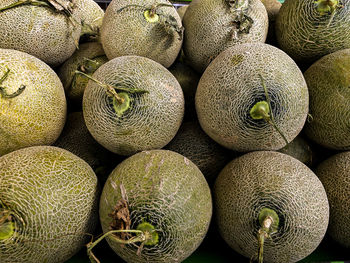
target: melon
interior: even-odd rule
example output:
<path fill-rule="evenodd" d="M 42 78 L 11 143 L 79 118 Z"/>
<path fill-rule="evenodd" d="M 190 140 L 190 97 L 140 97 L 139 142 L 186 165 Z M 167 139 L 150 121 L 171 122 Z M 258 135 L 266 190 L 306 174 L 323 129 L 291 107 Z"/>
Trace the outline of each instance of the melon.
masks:
<path fill-rule="evenodd" d="M 260 0 L 241 0 L 237 1 L 223 0 L 219 1 L 215 0 L 194 0 L 189 5 L 183 18 L 183 22 L 185 30 L 183 49 L 190 66 L 194 68 L 198 72 L 202 73 L 214 58 L 220 54 L 224 50 L 237 44 L 256 42 L 265 42 L 267 36 L 268 26 L 268 16 L 265 8 Z"/>
<path fill-rule="evenodd" d="M 280 263 L 298 262 L 313 252 L 319 245 L 325 236 L 329 220 L 329 204 L 325 189 L 316 175 L 305 165 L 296 159 L 288 155 L 272 151 L 255 151 L 241 156 L 231 161 L 220 173 L 215 182 L 213 193 L 217 224 L 220 234 L 230 247 L 243 256 L 253 259 L 257 259 L 261 262 Z"/>
<path fill-rule="evenodd" d="M 98 68 L 92 76 L 95 81 L 90 79 L 83 95 L 83 112 L 86 125 L 91 134 L 102 146 L 115 153 L 127 156 L 143 150 L 160 149 L 170 142 L 177 132 L 181 124 L 184 114 L 184 96 L 180 85 L 174 76 L 162 65 L 146 57 L 134 56 L 123 56 L 112 59 Z"/>
<path fill-rule="evenodd" d="M 348 30 L 350 25 L 350 2 L 341 0 L 288 0 L 283 3 L 276 21 L 276 35 L 279 47 L 291 56 L 296 62 L 310 64 L 325 55 L 343 49 L 350 48 L 350 31 Z"/>
<path fill-rule="evenodd" d="M 81 31 L 81 23 L 80 16 L 74 4 L 74 0 L 30 0 L 26 1 L 8 0 L 2 0 L 0 4 L 0 48 L 10 49 L 14 49 L 28 53 L 36 57 L 53 66 L 58 66 L 71 56 L 77 48 Z"/>
<path fill-rule="evenodd" d="M 46 64 L 37 58 L 24 52 L 7 49 L 0 49 L 0 156 L 15 150 L 29 146 L 40 145 L 49 145 L 55 142 L 62 131 L 66 118 L 67 105 L 64 90 L 61 81 L 55 72 Z"/>
<path fill-rule="evenodd" d="M 116 57 L 128 55 L 134 55 L 146 57 L 156 61 L 166 67 L 169 67 L 175 60 L 181 49 L 183 38 L 183 28 L 181 19 L 174 6 L 167 0 L 160 0 L 156 2 L 152 0 L 112 0 L 108 6 L 105 13 L 101 29 L 101 42 L 108 58 L 112 59 Z"/>
<path fill-rule="evenodd" d="M 113 170 L 104 186 L 100 200 L 100 221 L 104 233 L 112 233 L 106 237 L 109 245 L 125 262 L 144 262 L 163 263 L 181 262 L 197 249 L 207 232 L 212 214 L 212 205 L 210 189 L 203 175 L 195 164 L 185 157 L 175 152 L 164 150 L 152 150 L 138 153 L 126 159 Z M 129 230 L 129 233 L 113 233 L 109 231 Z M 121 244 L 120 241 L 131 242 L 134 237 L 134 242 L 130 244 Z M 140 234 L 133 234 L 130 230 L 139 230 Z"/>
<path fill-rule="evenodd" d="M 294 139 L 301 131 L 307 118 L 309 97 L 307 86 L 302 73 L 297 65 L 286 53 L 275 47 L 262 43 L 245 43 L 226 49 L 211 63 L 201 77 L 197 89 L 195 97 L 195 103 L 197 114 L 201 127 L 210 137 L 223 146 L 236 151 L 244 152 L 258 150 L 279 150 Z"/>
<path fill-rule="evenodd" d="M 80 250 L 88 241 L 90 237 L 85 233 L 92 233 L 97 223 L 98 215 L 97 211 L 98 191 L 97 177 L 89 165 L 79 157 L 61 148 L 50 146 L 34 146 L 15 151 L 0 157 L 0 262 L 5 263 L 23 262 L 34 263 L 40 262 L 61 263 L 66 261 Z"/>

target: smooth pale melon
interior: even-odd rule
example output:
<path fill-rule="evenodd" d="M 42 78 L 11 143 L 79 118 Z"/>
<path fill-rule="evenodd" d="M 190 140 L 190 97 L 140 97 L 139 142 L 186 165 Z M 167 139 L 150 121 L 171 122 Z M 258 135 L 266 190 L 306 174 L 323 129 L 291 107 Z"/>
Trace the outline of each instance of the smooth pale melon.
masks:
<path fill-rule="evenodd" d="M 258 234 L 266 234 L 263 246 L 263 256 L 264 262 L 286 263 L 299 261 L 313 252 L 323 239 L 327 229 L 329 217 L 329 204 L 325 190 L 320 180 L 307 166 L 291 156 L 277 152 L 269 151 L 257 151 L 246 154 L 231 161 L 220 173 L 215 183 L 213 193 L 217 224 L 220 233 L 229 246 L 246 257 L 256 259 L 258 251 Z M 272 220 L 270 227 L 263 228 L 268 219 Z"/>
<path fill-rule="evenodd" d="M 91 134 L 102 146 L 115 153 L 122 155 L 130 155 L 143 150 L 160 149 L 170 142 L 177 132 L 181 124 L 184 114 L 184 96 L 180 85 L 174 76 L 162 65 L 146 57 L 134 56 L 123 56 L 111 60 L 99 67 L 92 76 L 100 83 L 90 80 L 85 90 L 83 98 L 83 112 L 86 125 Z"/>
<path fill-rule="evenodd" d="M 223 146 L 236 151 L 273 150 L 278 150 L 286 145 L 286 141 L 291 142 L 301 131 L 307 118 L 309 97 L 306 83 L 302 73 L 297 65 L 286 53 L 275 47 L 262 43 L 245 43 L 226 49 L 211 63 L 203 74 L 198 85 L 195 98 L 195 104 L 199 121 L 202 128 L 210 137 Z"/>
<path fill-rule="evenodd" d="M 175 152 L 164 150 L 154 150 L 138 153 L 126 159 L 113 170 L 104 186 L 100 200 L 100 220 L 104 232 L 121 229 L 140 229 L 145 235 L 152 233 L 152 238 L 138 251 L 142 242 L 126 245 L 122 245 L 116 242 L 113 235 L 107 238 L 108 243 L 115 252 L 127 262 L 141 262 L 166 263 L 181 262 L 189 256 L 201 243 L 207 232 L 212 213 L 212 205 L 210 189 L 203 175 L 197 167 L 185 157 Z M 129 220 L 118 219 L 118 215 L 129 215 Z M 121 237 L 118 233 L 119 238 L 128 239 L 135 235 Z M 152 225 L 147 231 L 146 224 Z"/>
<path fill-rule="evenodd" d="M 0 48 L 19 50 L 30 54 L 53 66 L 57 66 L 62 63 L 72 55 L 77 47 L 81 31 L 81 22 L 79 14 L 73 4 L 73 0 L 32 1 L 9 9 L 5 8 L 12 5 L 16 5 L 21 1 L 13 0 L 1 0 L 0 5 Z M 55 3 L 55 7 L 52 3 L 51 2 Z"/>
<path fill-rule="evenodd" d="M 350 152 L 346 151 L 341 153 L 336 154 L 330 157 L 319 164 L 315 171 L 316 174 L 324 185 L 328 198 L 330 206 L 330 219 L 328 233 L 332 238 L 344 247 L 350 248 L 350 220 L 349 216 L 350 210 L 350 198 L 349 200 L 350 192 Z"/>
<path fill-rule="evenodd" d="M 223 0 L 219 1 L 215 0 L 194 0 L 189 5 L 183 18 L 183 23 L 185 28 L 185 32 L 183 48 L 186 58 L 191 66 L 197 71 L 202 73 L 212 60 L 224 50 L 237 44 L 252 42 L 265 42 L 267 36 L 268 26 L 268 16 L 265 8 L 260 0 L 245 0 L 235 1 Z"/>
<path fill-rule="evenodd" d="M 106 10 L 101 29 L 101 42 L 108 58 L 112 59 L 116 57 L 128 55 L 136 55 L 146 57 L 156 61 L 166 67 L 169 67 L 175 60 L 181 49 L 183 38 L 183 29 L 181 19 L 174 6 L 167 0 L 159 0 L 155 2 L 152 0 L 112 0 Z"/>
<path fill-rule="evenodd" d="M 66 100 L 64 90 L 61 82 L 56 73 L 46 64 L 33 56 L 19 51 L 7 49 L 0 49 L 0 79 L 3 79 L 0 85 L 0 156 L 20 148 L 37 145 L 51 145 L 59 136 L 65 123 L 66 117 Z"/>
<path fill-rule="evenodd" d="M 98 218 L 97 210 L 98 192 L 96 175 L 88 164 L 80 158 L 69 152 L 60 148 L 51 146 L 34 146 L 12 152 L 0 158 L 0 262 L 5 263 L 23 262 L 32 263 L 45 262 L 56 263 L 63 263 L 79 251 L 91 238 L 85 234 L 93 232 Z"/>
<path fill-rule="evenodd" d="M 283 3 L 276 21 L 276 35 L 279 47 L 291 56 L 296 62 L 310 64 L 325 55 L 343 49 L 350 48 L 350 1 L 328 0 L 288 0 Z"/>

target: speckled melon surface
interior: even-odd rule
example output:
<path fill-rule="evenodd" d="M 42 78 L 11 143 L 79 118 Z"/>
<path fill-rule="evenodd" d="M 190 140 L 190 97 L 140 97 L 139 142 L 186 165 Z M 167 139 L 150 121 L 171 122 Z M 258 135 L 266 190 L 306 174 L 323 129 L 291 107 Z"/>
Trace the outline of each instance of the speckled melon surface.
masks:
<path fill-rule="evenodd" d="M 66 100 L 62 84 L 56 73 L 46 64 L 40 60 L 30 55 L 19 51 L 6 49 L 0 49 L 0 78 L 4 78 L 9 69 L 8 75 L 0 85 L 2 92 L 0 95 L 0 156 L 17 149 L 29 146 L 38 145 L 48 145 L 53 143 L 59 136 L 64 126 L 66 115 Z M 22 84 L 25 87 L 19 95 L 12 98 L 8 98 L 4 96 L 4 92 L 9 95 L 13 94 L 18 91 Z"/>
<path fill-rule="evenodd" d="M 336 241 L 343 246 L 349 248 L 350 246 L 350 220 L 349 216 L 350 210 L 350 198 L 349 200 L 350 192 L 350 151 L 340 153 L 336 154 L 325 160 L 319 164 L 315 171 L 316 174 L 324 185 L 328 197 L 330 208 L 330 219 L 328 231 L 329 235 Z"/>
<path fill-rule="evenodd" d="M 199 246 L 207 232 L 212 213 L 212 204 L 210 190 L 202 173 L 192 162 L 183 156 L 172 151 L 160 150 L 154 150 L 138 153 L 128 158 L 118 165 L 110 175 L 103 189 L 100 201 L 100 219 L 104 233 L 109 231 L 112 221 L 112 217 L 108 215 L 114 211 L 117 203 L 123 198 L 127 197 L 130 216 L 130 229 L 136 229 L 140 223 L 147 222 L 153 225 L 158 234 L 158 243 L 154 245 L 145 245 L 138 257 L 137 252 L 140 243 L 123 246 L 113 241 L 113 237 L 107 238 L 109 244 L 118 255 L 128 262 L 146 262 L 163 263 L 181 262 L 186 258 Z M 121 184 L 125 190 L 125 197 L 121 192 Z"/>
<path fill-rule="evenodd" d="M 72 15 L 71 20 L 62 12 L 53 11 L 56 9 L 46 1 L 41 1 L 50 7 L 28 4 L 19 6 L 6 10 L 0 12 L 0 48 L 13 49 L 19 50 L 30 54 L 41 59 L 52 66 L 56 66 L 60 64 L 70 57 L 74 52 L 80 36 L 81 28 L 81 24 L 80 17 L 75 8 L 70 9 Z M 0 3 L 0 10 L 5 7 L 14 4 L 19 1 L 13 0 L 2 0 Z M 70 0 L 62 0 L 61 2 L 67 4 L 72 4 Z"/>
<path fill-rule="evenodd" d="M 311 63 L 325 55 L 346 48 L 350 48 L 350 33 L 349 29 L 350 23 L 350 2 L 342 0 L 316 0 L 286 0 L 282 6 L 276 21 L 276 35 L 279 46 L 295 60 L 301 62 Z M 332 12 L 332 4 L 334 8 Z M 326 5 L 329 1 L 329 6 Z"/>
<path fill-rule="evenodd" d="M 190 64 L 195 70 L 202 73 L 214 58 L 221 52 L 227 48 L 238 44 L 250 42 L 263 42 L 266 40 L 268 28 L 268 18 L 266 10 L 260 0 L 242 0 L 238 1 L 220 0 L 194 0 L 189 5 L 183 18 L 183 22 L 185 29 L 185 33 L 183 49 Z"/>
<path fill-rule="evenodd" d="M 64 262 L 78 252 L 89 239 L 84 233 L 91 233 L 96 225 L 97 213 L 97 179 L 91 167 L 84 161 L 66 150 L 51 146 L 36 146 L 18 150 L 1 157 L 0 158 L 0 215 L 5 215 L 11 210 L 11 217 L 6 222 L 12 222 L 16 224 L 15 233 L 7 238 L 0 237 L 0 263 L 13 263 Z"/>
<path fill-rule="evenodd" d="M 312 253 L 318 246 L 326 233 L 329 217 L 329 205 L 326 193 L 322 184 L 315 174 L 305 165 L 296 159 L 288 155 L 271 151 L 258 151 L 248 153 L 231 161 L 221 172 L 216 180 L 213 193 L 216 216 L 219 231 L 226 242 L 237 252 L 249 258 L 256 258 L 258 250 L 258 242 L 257 235 L 260 228 L 259 215 L 263 208 L 273 209 L 278 215 L 279 223 L 275 232 L 270 234 L 270 238 L 265 238 L 263 253 L 264 262 L 297 262 Z"/>
<path fill-rule="evenodd" d="M 350 150 L 350 105 L 349 101 L 350 97 L 350 49 L 345 49 L 327 55 L 318 60 L 305 71 L 304 76 L 308 86 L 310 97 L 310 112 L 311 116 L 310 121 L 306 122 L 305 128 L 305 132 L 308 137 L 319 144 L 327 148 L 341 150 Z"/>
<path fill-rule="evenodd" d="M 87 34 L 91 34 L 95 35 L 92 37 L 96 37 L 99 35 L 104 15 L 104 10 L 98 5 L 96 1 L 92 0 L 77 0 L 76 3 L 77 8 L 81 17 L 82 27 L 81 35 Z"/>
<path fill-rule="evenodd" d="M 196 93 L 195 102 L 198 118 L 202 128 L 209 136 L 223 146 L 237 151 L 270 150 L 277 150 L 287 145 L 280 133 L 273 126 L 263 119 L 253 119 L 250 112 L 256 103 L 267 100 L 264 87 L 265 85 L 271 106 L 268 115 L 272 115 L 276 126 L 290 143 L 303 128 L 307 116 L 309 96 L 305 80 L 302 73 L 294 61 L 285 53 L 279 49 L 270 45 L 262 43 L 245 43 L 226 49 L 212 62 L 203 74 L 199 82 Z"/>
<path fill-rule="evenodd" d="M 128 55 L 136 55 L 150 58 L 167 67 L 169 67 L 175 60 L 182 46 L 183 32 L 181 19 L 174 6 L 167 0 L 159 0 L 155 2 L 152 0 L 112 0 L 106 10 L 101 29 L 101 42 L 108 58 L 110 59 L 121 56 Z M 155 17 L 149 20 L 146 19 L 145 12 L 149 12 L 155 6 Z"/>
<path fill-rule="evenodd" d="M 129 107 L 125 106 L 126 102 L 122 104 L 123 112 L 119 112 L 115 106 L 119 105 L 113 97 L 107 92 L 106 88 L 102 87 L 90 80 L 85 90 L 83 100 L 83 111 L 84 117 L 87 127 L 92 135 L 102 146 L 115 153 L 122 155 L 130 155 L 143 150 L 156 149 L 164 147 L 175 135 L 181 124 L 184 113 L 184 96 L 180 85 L 174 76 L 162 65 L 146 57 L 132 56 L 124 56 L 113 59 L 99 67 L 92 76 L 99 81 L 117 87 L 119 86 L 126 89 L 122 91 L 115 89 L 118 94 L 123 94 L 130 99 Z M 134 89 L 139 89 L 146 92 L 134 93 L 130 93 Z"/>

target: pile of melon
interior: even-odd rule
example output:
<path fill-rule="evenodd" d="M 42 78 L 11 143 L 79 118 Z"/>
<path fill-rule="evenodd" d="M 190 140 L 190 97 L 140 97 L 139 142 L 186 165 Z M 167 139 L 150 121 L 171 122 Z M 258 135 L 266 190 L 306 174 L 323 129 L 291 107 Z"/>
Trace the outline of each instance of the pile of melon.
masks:
<path fill-rule="evenodd" d="M 344 251 L 350 247 L 350 2 L 345 0 L 194 0 L 180 6 L 169 0 L 112 0 L 104 11 L 94 0 L 0 0 L 0 263 L 47 263 L 99 262 L 156 263 L 197 262 L 194 256 L 205 245 L 218 245 L 217 251 L 229 251 L 226 256 L 230 262 L 305 262 L 323 244 L 330 242 Z M 219 258 L 207 255 L 209 262 L 221 262 Z"/>

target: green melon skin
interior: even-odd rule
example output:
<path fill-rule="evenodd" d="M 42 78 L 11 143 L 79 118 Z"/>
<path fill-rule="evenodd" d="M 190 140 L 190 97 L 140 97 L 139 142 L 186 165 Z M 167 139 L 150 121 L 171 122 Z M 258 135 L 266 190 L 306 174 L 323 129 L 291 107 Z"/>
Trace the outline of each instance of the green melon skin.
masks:
<path fill-rule="evenodd" d="M 349 88 L 350 84 L 350 49 L 345 49 L 327 55 L 318 60 L 305 71 L 304 76 L 308 86 L 310 97 L 310 121 L 306 122 L 305 127 L 305 134 L 312 140 L 326 148 L 338 150 L 350 150 L 350 102 L 349 104 L 350 94 Z"/>
<path fill-rule="evenodd" d="M 123 92 L 116 90 L 118 94 L 127 93 L 130 99 L 130 105 L 124 107 L 125 111 L 118 114 L 115 107 L 113 107 L 113 99 L 107 92 L 105 88 L 90 80 L 85 90 L 83 98 L 83 112 L 86 125 L 92 136 L 103 146 L 114 153 L 127 156 L 143 150 L 160 149 L 170 142 L 177 132 L 181 124 L 184 114 L 184 96 L 180 85 L 174 76 L 164 67 L 160 64 L 146 57 L 132 56 L 124 56 L 113 59 L 99 67 L 92 76 L 101 82 L 108 84 L 118 85 L 130 90 L 134 88 L 148 91 L 145 93 L 137 93 Z"/>
<path fill-rule="evenodd" d="M 7 238 L 0 238 L 0 263 L 36 263 L 40 262 L 63 263 L 79 251 L 92 238 L 83 233 L 93 233 L 98 217 L 97 203 L 98 199 L 98 191 L 96 175 L 88 164 L 80 158 L 73 154 L 60 148 L 51 146 L 34 146 L 12 152 L 0 158 L 0 215 L 9 209 L 12 213 L 12 220 L 16 223 L 15 234 Z"/>
<path fill-rule="evenodd" d="M 220 54 L 224 50 L 237 44 L 256 42 L 265 42 L 267 36 L 268 26 L 268 16 L 265 8 L 260 0 L 252 0 L 230 1 L 239 6 L 236 8 L 229 8 L 228 1 L 222 0 L 194 0 L 189 5 L 183 19 L 185 30 L 183 49 L 191 67 L 202 74 L 206 68 L 214 58 Z M 248 17 L 245 21 L 234 23 L 242 14 Z M 245 26 L 249 20 L 253 20 L 249 30 L 244 30 Z M 242 24 L 240 30 L 236 29 L 238 23 Z"/>
<path fill-rule="evenodd" d="M 140 243 L 122 246 L 114 241 L 113 237 L 107 238 L 108 243 L 115 252 L 128 263 L 137 262 L 146 262 L 163 263 L 181 262 L 185 259 L 199 246 L 207 232 L 212 214 L 212 203 L 210 189 L 203 175 L 195 164 L 180 154 L 165 150 L 154 150 L 138 153 L 126 159 L 113 170 L 104 186 L 100 200 L 100 221 L 104 232 L 109 231 L 112 220 L 109 214 L 113 212 L 118 201 L 122 199 L 121 184 L 125 189 L 130 213 L 131 229 L 136 229 L 139 224 L 146 221 L 154 226 L 159 236 L 157 245 L 145 245 L 139 257 L 136 253 Z"/>
<path fill-rule="evenodd" d="M 337 1 L 333 0 L 329 2 L 339 3 L 334 13 L 330 12 L 319 12 L 318 7 L 328 1 L 324 0 L 288 0 L 283 3 L 276 21 L 276 35 L 279 47 L 291 56 L 297 63 L 306 63 L 311 64 L 325 55 L 343 49 L 350 48 L 350 31 L 348 30 L 350 25 L 350 1 Z"/>
<path fill-rule="evenodd" d="M 0 156 L 15 150 L 29 146 L 40 145 L 50 145 L 55 142 L 61 133 L 66 120 L 67 104 L 63 87 L 61 82 L 56 73 L 45 63 L 31 55 L 19 51 L 7 49 L 0 49 L 0 78 L 3 78 L 8 69 L 10 71 L 6 79 L 0 85 L 3 91 L 9 94 L 14 94 L 23 85 L 25 86 L 24 90 L 19 95 L 12 98 L 8 98 L 0 93 Z"/>
<path fill-rule="evenodd" d="M 293 139 L 290 143 L 279 150 L 278 149 L 279 152 L 287 154 L 297 159 L 308 166 L 309 167 L 313 165 L 315 161 L 314 158 L 315 158 L 315 154 L 311 148 L 311 147 L 310 143 L 299 134 L 298 136 Z"/>
<path fill-rule="evenodd" d="M 256 103 L 267 100 L 263 86 L 263 82 L 266 87 L 271 104 L 270 115 L 272 110 L 275 124 L 289 143 L 299 134 L 303 127 L 307 117 L 309 96 L 307 86 L 302 73 L 294 61 L 285 53 L 279 49 L 270 45 L 262 43 L 245 43 L 226 49 L 211 63 L 201 77 L 196 91 L 195 102 L 197 114 L 201 127 L 210 137 L 223 146 L 235 151 L 245 152 L 257 150 L 278 150 L 286 145 L 285 140 L 273 126 L 262 119 L 252 119 L 250 111 Z"/>
<path fill-rule="evenodd" d="M 39 6 L 28 5 L 24 5 L 3 11 L 0 11 L 0 48 L 13 49 L 22 51 L 32 55 L 42 60 L 48 64 L 54 67 L 58 66 L 71 56 L 74 52 L 78 43 L 81 31 L 81 20 L 76 8 L 72 8 L 72 18 L 75 22 L 71 22 L 63 12 L 59 13 L 51 8 Z M 0 4 L 0 9 L 18 2 L 17 0 L 2 0 Z M 60 2 L 72 2 L 66 0 Z"/>
<path fill-rule="evenodd" d="M 72 107 L 75 108 L 81 108 L 82 100 L 84 91 L 87 85 L 89 79 L 86 77 L 76 73 L 77 70 L 85 73 L 91 75 L 95 72 L 97 68 L 108 61 L 101 44 L 97 42 L 89 42 L 81 44 L 78 50 L 68 59 L 62 64 L 58 70 L 58 75 L 60 78 L 64 87 L 66 96 L 69 100 Z"/>
<path fill-rule="evenodd" d="M 328 197 L 330 208 L 330 220 L 327 232 L 336 242 L 345 247 L 350 248 L 350 221 L 349 217 L 350 209 L 350 198 L 349 200 L 350 192 L 350 152 L 346 151 L 333 155 L 319 164 L 315 171 L 316 174 L 324 185 Z"/>
<path fill-rule="evenodd" d="M 147 57 L 158 62 L 167 68 L 174 62 L 181 49 L 182 45 L 183 32 L 177 33 L 174 28 L 182 29 L 182 25 L 181 19 L 174 6 L 167 0 L 160 0 L 156 2 L 152 0 L 112 0 L 108 6 L 105 13 L 101 29 L 101 42 L 107 56 L 110 60 L 116 57 L 128 55 L 135 55 Z M 158 21 L 148 21 L 145 16 L 144 12 L 151 9 L 154 5 L 158 5 L 155 12 L 158 16 Z M 138 5 L 136 6 L 128 6 L 130 5 Z"/>
<path fill-rule="evenodd" d="M 279 223 L 275 233 L 271 233 L 269 238 L 265 239 L 263 251 L 264 262 L 286 263 L 299 261 L 309 255 L 318 247 L 326 232 L 329 219 L 329 205 L 326 193 L 322 184 L 315 174 L 305 165 L 291 156 L 277 152 L 269 151 L 257 151 L 246 154 L 231 161 L 220 173 L 215 183 L 213 192 L 214 206 L 218 228 L 221 235 L 230 247 L 247 258 L 256 259 L 258 248 L 257 234 L 261 226 L 258 219 L 260 213 L 263 208 L 269 208 L 276 212 L 279 219 Z"/>
<path fill-rule="evenodd" d="M 237 153 L 230 151 L 218 144 L 207 135 L 201 128 L 198 122 L 192 121 L 183 122 L 183 123 L 173 140 L 167 145 L 164 148 L 181 154 L 185 156 L 197 165 L 198 168 L 202 171 L 210 186 L 212 186 L 218 174 L 224 167 Z"/>

